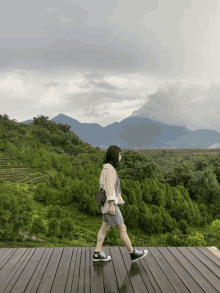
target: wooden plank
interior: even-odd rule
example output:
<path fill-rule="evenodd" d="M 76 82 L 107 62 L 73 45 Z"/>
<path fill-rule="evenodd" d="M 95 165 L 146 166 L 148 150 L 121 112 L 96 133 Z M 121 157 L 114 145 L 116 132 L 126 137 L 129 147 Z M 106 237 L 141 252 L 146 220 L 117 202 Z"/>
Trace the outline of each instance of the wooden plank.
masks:
<path fill-rule="evenodd" d="M 198 247 L 199 250 L 206 255 L 207 255 L 208 258 L 217 265 L 219 266 L 220 269 L 220 258 L 216 257 L 216 255 L 212 253 L 213 252 L 209 250 L 209 247 Z"/>
<path fill-rule="evenodd" d="M 91 248 L 89 247 L 85 247 L 86 256 L 85 271 L 85 293 L 90 293 L 90 276 L 91 262 L 90 264 L 91 258 Z"/>
<path fill-rule="evenodd" d="M 75 267 L 74 272 L 72 279 L 72 284 L 71 291 L 69 292 L 74 293 L 78 291 L 78 285 L 80 273 L 80 263 L 81 257 L 82 247 L 78 247 L 75 263 Z"/>
<path fill-rule="evenodd" d="M 0 260 L 0 269 L 2 269 L 2 268 L 5 264 L 18 249 L 19 248 L 11 248 L 7 249 L 7 247 L 4 253 L 3 251 L 3 253 Z"/>
<path fill-rule="evenodd" d="M 26 292 L 25 289 L 27 286 L 34 272 L 45 249 L 46 248 L 37 248 L 30 257 L 28 262 L 19 276 L 15 283 L 11 292 Z M 31 250 L 29 247 L 28 249 L 29 253 Z M 26 248 L 21 248 L 17 250 L 24 249 Z M 15 265 L 15 264 L 11 266 L 14 267 Z M 21 253 L 24 254 L 24 253 L 25 252 Z M 18 250 L 16 253 L 17 254 Z M 17 259 L 18 261 L 18 256 Z"/>
<path fill-rule="evenodd" d="M 194 247 L 187 247 L 190 251 L 190 252 L 194 254 L 197 258 L 198 259 L 214 274 L 218 277 L 219 282 L 218 283 L 219 285 L 218 290 L 220 287 L 220 271 L 219 266 L 212 262 L 208 257 L 198 250 L 198 248 Z"/>
<path fill-rule="evenodd" d="M 58 292 L 65 292 L 65 289 L 67 281 L 68 273 L 70 265 L 71 259 L 73 252 L 73 247 L 64 247 L 63 252 L 60 259 L 59 264 L 57 269 L 55 278 L 52 286 L 51 293 Z M 60 248 L 59 248 L 60 250 L 62 249 Z"/>
<path fill-rule="evenodd" d="M 91 261 L 91 293 L 104 293 L 103 279 L 103 275 L 102 270 L 103 262 L 93 262 L 93 253 L 96 248 L 97 247 L 91 247 L 91 253 L 90 257 Z"/>
<path fill-rule="evenodd" d="M 39 261 L 36 268 L 34 272 L 26 289 L 25 293 L 29 293 L 32 292 L 32 293 L 36 292 L 44 272 L 46 268 L 48 262 L 51 256 L 53 249 L 49 248 L 46 248 L 44 246 L 42 250 L 41 249 L 42 254 L 40 257 Z M 37 250 L 40 249 L 42 248 L 37 248 Z M 45 248 L 45 250 L 43 250 L 44 248 Z"/>
<path fill-rule="evenodd" d="M 120 252 L 119 247 L 110 247 L 110 251 L 112 256 L 112 260 L 115 272 L 119 290 L 119 292 L 134 293 L 134 291 L 129 277 L 123 260 Z"/>
<path fill-rule="evenodd" d="M 0 260 L 0 280 L 6 279 L 5 278 L 10 270 L 11 270 L 11 264 L 13 267 L 13 265 L 16 261 L 17 260 L 13 260 L 24 251 L 28 249 L 24 248 L 20 248 L 19 252 L 17 247 L 16 249 L 11 250 L 5 249 L 5 253 L 3 253 L 2 258 Z"/>
<path fill-rule="evenodd" d="M 51 258 L 50 258 L 45 271 L 41 280 L 38 288 L 37 288 L 39 292 L 49 293 L 51 289 L 55 276 L 59 262 L 61 254 L 62 254 L 63 248 L 55 247 L 56 248 L 52 248 L 52 253 Z"/>
<path fill-rule="evenodd" d="M 36 248 L 28 249 L 27 249 L 24 254 L 23 253 L 19 260 L 13 268 L 10 273 L 7 277 L 2 286 L 1 289 L 4 287 L 4 293 L 13 292 L 12 287 L 13 288 L 23 270 L 36 249 Z M 14 292 L 19 293 L 24 293 L 21 291 L 15 291 Z"/>
<path fill-rule="evenodd" d="M 78 286 L 78 290 L 74 292 L 80 293 L 84 293 L 84 287 L 85 275 L 84 270 L 85 272 L 85 247 L 81 247 L 81 258 L 79 260 L 79 269 Z"/>
<path fill-rule="evenodd" d="M 195 281 L 191 275 L 189 274 L 187 270 L 185 270 L 178 260 L 178 258 L 174 257 L 166 247 L 157 247 L 157 248 L 173 269 L 181 280 L 185 285 L 188 288 L 189 292 L 204 293 L 204 292 L 201 288 Z"/>
<path fill-rule="evenodd" d="M 65 292 L 66 293 L 70 293 L 71 291 L 72 282 L 75 268 L 77 255 L 78 249 L 80 247 L 74 247 L 73 254 L 71 260 L 70 266 L 68 274 L 66 287 Z M 32 293 L 34 293 L 33 291 Z"/>
<path fill-rule="evenodd" d="M 103 273 L 104 285 L 105 293 L 110 293 L 114 292 L 115 293 L 119 293 L 117 282 L 117 279 L 115 273 L 112 259 L 103 264 Z M 102 247 L 102 249 L 106 255 L 107 257 L 108 255 L 112 257 L 111 252 L 109 247 Z M 93 254 L 94 250 L 91 250 L 91 254 Z M 95 263 L 94 261 L 93 263 Z"/>
<path fill-rule="evenodd" d="M 211 262 L 206 263 L 206 256 L 203 255 L 203 257 L 199 251 L 196 252 L 197 248 L 195 247 L 181 247 L 179 248 L 178 248 L 184 255 L 202 274 L 206 280 L 212 284 L 212 286 L 219 290 L 220 286 L 220 279 L 209 269 L 211 268 L 215 269 L 215 264 L 211 264 Z M 206 264 L 203 263 L 205 262 Z M 199 255 L 199 259 L 198 257 Z M 201 260 L 202 258 L 202 262 Z"/>
<path fill-rule="evenodd" d="M 131 263 L 129 254 L 126 247 L 103 247 L 102 249 L 106 254 L 112 257 L 111 261 L 103 262 L 93 262 L 92 259 L 95 247 L 82 247 L 50 248 L 40 247 L 38 248 L 13 248 L 0 250 L 1 255 L 0 284 L 0 292 L 9 293 L 60 292 L 68 293 L 73 292 L 84 293 L 95 292 L 99 293 L 140 292 L 182 292 L 194 292 L 198 293 L 207 292 L 219 292 L 220 284 L 220 259 L 206 247 L 138 247 L 139 250 L 149 249 L 148 256 L 135 263 Z"/>
<path fill-rule="evenodd" d="M 19 260 L 27 250 L 27 248 L 18 248 L 20 249 L 16 249 L 16 250 L 14 253 L 10 258 L 4 259 L 1 264 L 0 276 L 0 280 L 4 280 L 4 286 L 2 282 L 0 284 L 0 288 L 6 287 L 8 283 L 8 281 L 6 284 L 7 277 L 15 266 L 17 265 L 17 263 Z M 5 289 L 0 289 L 0 292 L 4 290 Z M 11 251 L 10 255 L 12 253 L 12 249 Z"/>
<path fill-rule="evenodd" d="M 188 290 L 184 283 L 181 279 L 176 272 L 163 256 L 161 252 L 155 247 L 151 247 L 150 250 L 153 256 L 160 268 L 163 272 L 164 276 L 165 274 L 167 278 L 172 285 L 176 292 L 187 293 L 188 293 Z"/>
<path fill-rule="evenodd" d="M 192 263 L 188 260 L 184 253 L 184 251 L 180 248 L 185 248 L 183 247 L 167 247 L 170 252 L 174 255 L 185 269 L 194 279 L 201 288 L 207 292 L 211 293 L 213 292 L 217 293 L 216 289 L 208 282 L 205 280 L 203 276 L 197 268 L 197 266 L 194 262 Z M 188 251 L 188 256 L 190 253 L 188 249 Z"/>
<path fill-rule="evenodd" d="M 140 259 L 140 261 L 136 262 L 137 265 L 144 281 L 145 285 L 149 292 L 150 293 L 160 293 L 162 292 L 152 274 L 147 265 L 147 263 L 148 253 L 146 257 L 146 261 L 145 263 L 144 259 Z M 148 247 L 140 247 L 137 249 L 142 250 L 148 249 Z"/>
<path fill-rule="evenodd" d="M 2 256 L 4 256 L 4 255 L 7 251 L 11 249 L 12 248 L 1 248 L 0 251 L 0 264 L 2 260 Z"/>
<path fill-rule="evenodd" d="M 158 285 L 162 292 L 176 293 L 172 285 L 164 274 L 163 272 L 157 263 L 152 253 L 153 249 L 153 247 L 147 247 L 148 251 L 149 251 L 146 258 L 143 259 L 150 270 Z"/>
<path fill-rule="evenodd" d="M 130 255 L 126 247 L 121 247 L 120 250 L 128 275 L 129 278 L 133 288 L 134 292 L 145 292 L 146 290 L 146 286 L 140 274 L 139 267 L 137 263 L 132 263 L 131 260 Z"/>

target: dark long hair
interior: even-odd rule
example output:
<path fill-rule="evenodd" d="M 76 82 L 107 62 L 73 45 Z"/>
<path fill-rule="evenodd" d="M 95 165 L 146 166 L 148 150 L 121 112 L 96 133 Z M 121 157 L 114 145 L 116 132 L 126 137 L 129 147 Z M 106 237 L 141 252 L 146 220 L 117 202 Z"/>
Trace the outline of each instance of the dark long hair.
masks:
<path fill-rule="evenodd" d="M 119 153 L 121 152 L 121 148 L 117 146 L 113 145 L 111 146 L 110 146 L 107 150 L 105 158 L 103 162 L 103 164 L 107 164 L 108 163 L 112 165 L 115 169 L 119 167 Z"/>

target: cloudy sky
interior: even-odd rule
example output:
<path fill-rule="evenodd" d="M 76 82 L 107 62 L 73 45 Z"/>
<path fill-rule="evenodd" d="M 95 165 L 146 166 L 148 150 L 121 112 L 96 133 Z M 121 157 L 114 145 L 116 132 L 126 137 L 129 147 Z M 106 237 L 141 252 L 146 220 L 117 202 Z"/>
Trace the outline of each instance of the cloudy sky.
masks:
<path fill-rule="evenodd" d="M 25 0 L 4 1 L 4 9 L 0 9 L 0 114 L 6 114 L 20 122 L 42 115 L 47 116 L 51 119 L 61 112 L 83 123 L 98 123 L 103 127 L 132 115 L 140 114 L 170 125 L 183 125 L 192 130 L 205 128 L 220 131 L 220 43 L 219 39 L 220 23 L 220 0 L 134 0 L 52 0 L 29 1 Z"/>

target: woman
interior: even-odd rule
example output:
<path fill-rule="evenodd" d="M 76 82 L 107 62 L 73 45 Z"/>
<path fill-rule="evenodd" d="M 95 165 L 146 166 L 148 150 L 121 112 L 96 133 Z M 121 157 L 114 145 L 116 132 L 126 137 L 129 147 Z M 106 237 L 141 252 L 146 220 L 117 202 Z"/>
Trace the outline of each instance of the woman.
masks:
<path fill-rule="evenodd" d="M 117 226 L 118 228 L 121 239 L 127 248 L 129 252 L 131 257 L 131 261 L 134 262 L 146 256 L 149 250 L 141 251 L 137 250 L 132 247 L 131 243 L 126 231 L 126 227 L 124 223 L 123 217 L 117 204 L 122 204 L 126 203 L 122 200 L 120 188 L 120 183 L 119 179 L 117 175 L 116 168 L 118 167 L 121 160 L 121 149 L 117 146 L 110 146 L 107 151 L 105 159 L 103 163 L 103 169 L 101 173 L 99 182 L 101 187 L 105 190 L 106 194 L 106 200 L 104 205 L 101 209 L 103 214 L 103 223 L 97 236 L 97 244 L 96 249 L 93 256 L 93 261 L 107 261 L 111 259 L 111 256 L 106 256 L 104 252 L 101 249 L 106 233 L 111 226 Z"/>

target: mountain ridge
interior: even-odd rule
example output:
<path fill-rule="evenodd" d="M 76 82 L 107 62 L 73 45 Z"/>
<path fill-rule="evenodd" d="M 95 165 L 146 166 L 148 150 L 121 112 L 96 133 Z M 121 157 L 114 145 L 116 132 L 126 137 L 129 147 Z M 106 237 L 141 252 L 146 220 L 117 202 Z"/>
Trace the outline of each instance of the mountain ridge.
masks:
<path fill-rule="evenodd" d="M 121 148 L 185 148 L 219 148 L 220 137 L 220 133 L 216 131 L 204 129 L 200 130 L 192 131 L 183 126 L 168 125 L 144 116 L 137 115 L 129 116 L 119 122 L 115 122 L 104 127 L 103 127 L 96 123 L 80 123 L 79 121 L 64 114 L 61 113 L 49 120 L 59 123 L 71 125 L 70 130 L 74 132 L 80 139 L 90 144 L 94 147 L 100 147 L 101 149 L 105 149 L 112 145 L 117 145 Z M 33 123 L 33 119 L 30 119 L 19 123 L 29 124 Z"/>

